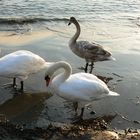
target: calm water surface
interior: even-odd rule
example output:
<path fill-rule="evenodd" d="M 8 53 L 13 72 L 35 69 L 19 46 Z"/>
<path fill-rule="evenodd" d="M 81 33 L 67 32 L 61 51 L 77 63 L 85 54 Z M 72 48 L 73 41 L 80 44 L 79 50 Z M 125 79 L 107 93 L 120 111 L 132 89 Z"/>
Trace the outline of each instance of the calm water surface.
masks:
<path fill-rule="evenodd" d="M 95 64 L 94 74 L 100 75 L 114 78 L 108 84 L 111 89 L 118 92 L 121 96 L 117 98 L 106 99 L 98 102 L 94 102 L 92 107 L 85 112 L 85 118 L 94 117 L 94 116 L 90 115 L 90 111 L 94 110 L 97 112 L 96 116 L 118 112 L 132 120 L 140 120 L 140 79 L 139 81 L 140 73 L 140 65 L 139 63 L 140 57 L 140 1 L 138 0 L 81 0 L 77 1 L 59 0 L 55 1 L 45 0 L 1 0 L 0 3 L 0 40 L 1 56 L 19 49 L 26 49 L 38 54 L 48 61 L 53 61 L 64 60 L 69 62 L 73 68 L 73 72 L 79 72 L 78 66 L 84 65 L 84 61 L 73 54 L 68 47 L 68 41 L 75 31 L 75 27 L 73 25 L 69 27 L 67 26 L 68 20 L 70 16 L 75 16 L 80 23 L 82 31 L 81 34 L 80 39 L 98 42 L 112 52 L 113 55 L 116 59 L 116 61 L 101 62 Z M 9 89 L 5 89 L 1 86 L 0 95 L 1 94 L 0 100 L 1 104 L 0 108 L 0 112 L 6 114 L 11 120 L 22 123 L 27 122 L 31 125 L 45 126 L 50 122 L 70 122 L 68 118 L 73 116 L 73 112 L 70 104 L 62 99 L 55 96 L 47 100 L 46 93 L 42 94 L 42 91 L 46 91 L 44 80 L 44 70 L 34 75 L 31 75 L 25 83 L 26 89 L 30 93 L 23 95 L 13 97 L 13 92 Z M 112 127 L 123 128 L 132 127 L 139 129 L 140 125 L 129 122 L 124 120 L 118 116 L 112 123 Z M 6 83 L 10 81 L 5 78 L 0 78 L 0 84 L 2 85 Z M 43 33 L 47 31 L 47 35 Z"/>

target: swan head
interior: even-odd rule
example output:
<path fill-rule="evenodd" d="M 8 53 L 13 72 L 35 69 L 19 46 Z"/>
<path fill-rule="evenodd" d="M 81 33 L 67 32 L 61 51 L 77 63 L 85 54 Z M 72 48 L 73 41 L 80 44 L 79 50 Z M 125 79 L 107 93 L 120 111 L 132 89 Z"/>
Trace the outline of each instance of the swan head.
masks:
<path fill-rule="evenodd" d="M 45 79 L 46 82 L 46 86 L 48 87 L 50 83 L 52 75 L 52 67 L 50 66 L 51 67 L 47 68 L 45 75 L 44 81 Z"/>
<path fill-rule="evenodd" d="M 68 25 L 71 25 L 71 23 L 75 23 L 75 21 L 78 21 L 74 18 L 76 17 L 70 17 L 70 19 Z"/>
<path fill-rule="evenodd" d="M 50 83 L 52 75 L 53 68 L 52 70 L 53 66 L 55 63 L 53 65 L 51 64 L 46 70 L 44 79 L 46 82 L 46 86 L 48 87 Z"/>
<path fill-rule="evenodd" d="M 55 76 L 60 75 L 58 76 L 62 78 L 59 79 L 63 80 L 61 79 L 65 80 L 70 76 L 72 69 L 70 64 L 64 61 L 60 61 L 58 62 L 57 62 L 53 64 L 49 67 L 46 69 L 45 76 L 46 86 L 48 87 L 50 83 L 50 81 L 55 77 L 53 77 L 55 72 L 60 69 L 62 68 L 63 70 L 64 68 L 64 72 L 59 75 L 60 74 L 58 74 Z"/>
<path fill-rule="evenodd" d="M 106 55 L 107 59 L 108 60 L 112 60 L 116 61 L 116 60 L 112 55 L 111 53 L 106 51 L 105 57 Z"/>
<path fill-rule="evenodd" d="M 48 75 L 45 76 L 46 85 L 48 88 L 50 81 L 50 76 Z"/>

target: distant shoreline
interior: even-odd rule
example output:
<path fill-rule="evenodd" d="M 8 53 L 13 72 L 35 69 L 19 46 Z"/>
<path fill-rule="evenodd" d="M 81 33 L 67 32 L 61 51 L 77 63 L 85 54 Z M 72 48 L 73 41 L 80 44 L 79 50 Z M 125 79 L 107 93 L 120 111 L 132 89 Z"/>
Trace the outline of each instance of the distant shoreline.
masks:
<path fill-rule="evenodd" d="M 46 29 L 47 30 L 32 31 L 26 32 L 22 34 L 20 32 L 19 34 L 15 32 L 0 32 L 0 45 L 11 45 L 9 46 L 13 45 L 11 46 L 17 45 L 15 46 L 20 45 L 22 45 L 31 43 L 36 41 L 42 39 L 46 38 L 54 34 L 53 33 L 53 32 L 50 31 Z"/>

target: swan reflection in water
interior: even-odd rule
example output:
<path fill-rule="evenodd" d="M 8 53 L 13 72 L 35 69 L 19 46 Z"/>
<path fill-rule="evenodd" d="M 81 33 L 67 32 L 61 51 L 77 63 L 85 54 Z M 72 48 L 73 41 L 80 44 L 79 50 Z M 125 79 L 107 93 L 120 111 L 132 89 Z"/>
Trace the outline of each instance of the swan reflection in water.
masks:
<path fill-rule="evenodd" d="M 44 101 L 51 97 L 52 95 L 50 93 L 42 92 L 26 92 L 23 94 L 19 94 L 14 96 L 10 99 L 6 101 L 2 104 L 0 106 L 0 113 L 5 115 L 7 119 L 11 120 L 24 122 L 24 123 L 28 121 L 29 122 L 31 122 L 39 116 L 44 108 Z"/>

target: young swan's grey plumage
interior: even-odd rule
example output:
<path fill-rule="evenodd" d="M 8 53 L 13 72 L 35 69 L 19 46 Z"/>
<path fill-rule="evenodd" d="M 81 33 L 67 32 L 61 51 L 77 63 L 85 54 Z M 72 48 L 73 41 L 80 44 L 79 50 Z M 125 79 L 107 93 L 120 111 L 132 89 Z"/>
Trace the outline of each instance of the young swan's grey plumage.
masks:
<path fill-rule="evenodd" d="M 76 103 L 75 106 L 75 111 L 77 111 L 78 105 L 78 104 L 81 105 L 81 113 L 79 117 L 82 118 L 84 110 L 84 106 L 92 102 L 92 101 L 99 100 L 106 97 L 113 96 L 119 96 L 119 94 L 110 90 L 104 82 L 94 75 L 89 73 L 83 73 L 83 72 L 72 74 L 72 69 L 70 64 L 64 61 L 60 61 L 53 64 L 46 70 L 45 77 L 46 84 L 47 88 L 48 86 L 52 93 L 54 93 L 63 98 L 74 103 Z M 55 72 L 60 69 L 62 69 L 64 70 L 60 72 L 62 73 L 57 73 L 54 77 Z"/>
<path fill-rule="evenodd" d="M 72 22 L 76 27 L 76 32 L 72 38 L 71 38 L 69 42 L 69 46 L 73 53 L 74 53 L 78 56 L 85 59 L 86 61 L 85 72 L 87 72 L 88 70 L 89 63 L 91 63 L 90 66 L 90 71 L 88 72 L 92 73 L 92 71 L 94 67 L 94 62 L 101 61 L 110 60 L 114 60 L 114 59 L 111 55 L 111 53 L 106 50 L 100 45 L 95 43 L 91 43 L 87 41 L 77 41 L 77 40 L 79 36 L 81 31 L 80 26 L 77 20 L 73 17 L 71 17 L 68 24 L 69 26 Z"/>

